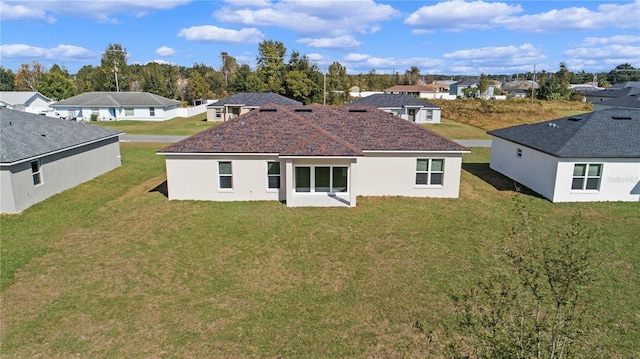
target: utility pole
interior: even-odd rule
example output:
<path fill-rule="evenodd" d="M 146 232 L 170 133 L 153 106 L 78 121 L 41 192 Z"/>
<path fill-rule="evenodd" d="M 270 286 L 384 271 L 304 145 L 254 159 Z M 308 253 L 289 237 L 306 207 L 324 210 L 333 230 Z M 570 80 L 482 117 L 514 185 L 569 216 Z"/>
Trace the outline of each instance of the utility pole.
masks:
<path fill-rule="evenodd" d="M 326 71 L 323 71 L 323 105 L 326 105 Z"/>
<path fill-rule="evenodd" d="M 536 69 L 536 65 L 534 65 L 533 72 L 533 78 L 531 86 L 531 104 L 533 104 L 535 89 L 535 85 Z"/>
<path fill-rule="evenodd" d="M 115 76 L 116 88 L 117 92 L 119 92 L 118 75 L 119 70 L 117 66 L 118 66 L 118 64 L 117 60 L 114 60 L 114 69 L 111 71 L 113 72 Z M 114 52 L 125 53 L 126 55 L 126 51 L 122 50 L 114 49 L 110 49 L 112 50 L 108 50 L 108 52 Z"/>

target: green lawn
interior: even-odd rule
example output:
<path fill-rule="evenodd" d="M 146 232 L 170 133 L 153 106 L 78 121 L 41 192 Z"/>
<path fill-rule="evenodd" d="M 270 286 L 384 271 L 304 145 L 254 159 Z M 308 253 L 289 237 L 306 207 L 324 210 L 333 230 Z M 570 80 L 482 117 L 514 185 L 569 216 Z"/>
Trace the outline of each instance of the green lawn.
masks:
<path fill-rule="evenodd" d="M 130 135 L 140 135 L 189 136 L 208 128 L 212 127 L 218 124 L 217 122 L 206 122 L 206 112 L 195 116 L 186 118 L 182 117 L 178 117 L 167 121 L 131 121 L 127 120 L 121 121 L 102 121 L 90 122 L 94 125 L 120 130 Z"/>
<path fill-rule="evenodd" d="M 531 194 L 513 192 L 512 183 L 488 169 L 489 148 L 475 149 L 465 157 L 460 199 L 359 198 L 357 208 L 288 208 L 277 202 L 229 202 L 169 201 L 157 188 L 165 181 L 163 158 L 154 154 L 165 144 L 122 144 L 123 167 L 32 207 L 19 215 L 2 215 L 1 354 L 2 358 L 44 357 L 118 358 L 159 357 L 175 358 L 250 357 L 443 357 L 438 345 L 443 325 L 453 322 L 452 305 L 447 294 L 461 290 L 497 266 L 504 221 L 513 221 L 513 196 L 517 197 L 551 230 L 562 225 L 575 210 L 582 211 L 589 224 L 600 228 L 600 238 L 593 244 L 598 260 L 598 278 L 591 293 L 595 314 L 587 340 L 595 348 L 587 356 L 613 358 L 639 358 L 640 326 L 640 248 L 638 242 L 640 207 L 637 203 L 554 204 Z M 413 328 L 417 320 L 433 334 L 429 337 Z"/>
<path fill-rule="evenodd" d="M 441 123 L 437 124 L 427 124 L 421 125 L 424 127 L 451 139 L 461 140 L 478 139 L 489 139 L 492 137 L 487 134 L 485 130 L 465 124 L 442 118 L 441 119 Z"/>

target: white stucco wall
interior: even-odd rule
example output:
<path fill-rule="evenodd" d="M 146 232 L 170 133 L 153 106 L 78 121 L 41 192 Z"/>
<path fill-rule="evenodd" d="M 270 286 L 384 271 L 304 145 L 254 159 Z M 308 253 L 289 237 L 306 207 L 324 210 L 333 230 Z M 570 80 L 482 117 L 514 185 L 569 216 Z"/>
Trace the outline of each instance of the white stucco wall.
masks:
<path fill-rule="evenodd" d="M 561 159 L 558 164 L 558 174 L 556 180 L 553 202 L 580 202 L 613 201 L 640 202 L 640 158 L 630 159 L 575 158 L 570 159 Z M 602 164 L 602 171 L 599 190 L 595 191 L 586 190 L 582 191 L 571 190 L 571 186 L 574 167 L 576 163 L 582 164 L 586 163 L 591 164 Z"/>
<path fill-rule="evenodd" d="M 125 120 L 163 121 L 168 120 L 177 116 L 178 107 L 174 106 L 165 108 L 153 106 L 155 114 L 151 117 L 150 108 L 152 106 L 147 106 L 143 107 L 133 107 L 133 116 L 126 116 L 125 108 L 113 107 L 98 107 L 98 121 Z M 76 118 L 83 121 L 90 121 L 93 111 L 91 107 L 84 107 L 80 108 L 72 107 L 56 107 L 54 111 L 58 113 L 59 117 L 68 118 Z M 75 110 L 75 117 L 69 114 Z"/>
<path fill-rule="evenodd" d="M 368 196 L 397 196 L 420 197 L 455 198 L 459 196 L 462 154 L 430 153 L 378 153 L 366 152 L 364 157 L 359 157 L 353 167 L 356 174 L 354 182 L 357 195 Z M 444 178 L 442 186 L 423 186 L 415 184 L 417 158 L 423 158 L 444 159 Z"/>
<path fill-rule="evenodd" d="M 378 153 L 368 152 L 364 157 L 350 158 L 280 158 L 276 155 L 206 155 L 166 154 L 166 164 L 169 200 L 245 201 L 250 200 L 273 200 L 286 201 L 287 206 L 356 206 L 356 196 L 398 196 L 456 198 L 459 194 L 462 155 L 446 153 Z M 343 193 L 296 193 L 294 187 L 294 170 L 295 166 L 348 166 L 348 191 Z M 415 185 L 417 158 L 444 158 L 444 184 L 432 186 Z M 232 161 L 233 189 L 219 189 L 218 161 Z M 267 161 L 281 161 L 281 190 L 269 189 L 267 183 Z"/>
<path fill-rule="evenodd" d="M 0 212 L 7 213 L 20 212 L 34 204 L 42 201 L 53 195 L 92 179 L 116 168 L 121 165 L 120 150 L 118 136 L 106 140 L 46 156 L 40 157 L 42 182 L 39 186 L 33 184 L 31 168 L 31 161 L 22 162 L 14 165 L 1 167 L 2 174 L 1 178 L 2 194 Z M 11 191 L 12 195 L 4 196 Z"/>
<path fill-rule="evenodd" d="M 493 136 L 491 153 L 490 168 L 518 182 L 554 202 L 624 201 L 640 202 L 640 159 L 565 158 L 558 158 Z M 599 191 L 579 191 L 571 190 L 572 176 L 575 163 L 588 163 L 603 164 Z M 517 158 L 516 152 L 518 148 L 522 148 L 522 158 Z"/>
<path fill-rule="evenodd" d="M 277 155 L 268 156 L 264 155 L 230 155 L 226 156 L 214 155 L 166 155 L 166 163 L 168 194 L 170 200 L 199 200 L 222 201 L 276 200 L 284 200 L 284 191 L 280 190 L 269 189 L 267 181 L 267 161 L 279 161 Z M 219 161 L 232 161 L 233 189 L 219 189 L 218 166 Z M 281 176 L 281 187 L 286 186 L 285 176 Z M 281 162 L 281 173 L 284 173 L 284 166 Z"/>
<path fill-rule="evenodd" d="M 490 168 L 533 190 L 549 200 L 553 200 L 557 158 L 546 154 L 493 136 L 491 151 Z M 522 149 L 522 157 L 517 157 L 517 149 Z"/>

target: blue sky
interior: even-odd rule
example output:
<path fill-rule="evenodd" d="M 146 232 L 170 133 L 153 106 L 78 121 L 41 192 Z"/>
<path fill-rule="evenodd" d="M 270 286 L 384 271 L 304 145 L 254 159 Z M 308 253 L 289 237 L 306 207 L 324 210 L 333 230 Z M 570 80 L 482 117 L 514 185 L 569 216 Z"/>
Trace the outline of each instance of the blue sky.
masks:
<path fill-rule="evenodd" d="M 237 59 L 254 67 L 259 43 L 265 39 L 283 42 L 289 53 L 294 50 L 306 55 L 323 70 L 337 60 L 352 74 L 366 73 L 373 69 L 378 73 L 403 72 L 415 65 L 424 74 L 468 75 L 491 74 L 509 74 L 536 70 L 557 71 L 563 61 L 571 71 L 607 72 L 623 62 L 640 69 L 640 1 L 468 1 L 280 0 L 237 0 L 215 1 L 165 0 L 104 0 L 82 1 L 58 0 L 0 0 L 0 63 L 7 69 L 17 70 L 21 64 L 36 60 L 48 68 L 55 63 L 65 66 L 72 74 L 85 65 L 99 65 L 102 54 L 111 42 L 120 44 L 128 51 L 128 64 L 154 61 L 190 67 L 196 62 L 219 68 L 220 52 L 225 51 Z"/>

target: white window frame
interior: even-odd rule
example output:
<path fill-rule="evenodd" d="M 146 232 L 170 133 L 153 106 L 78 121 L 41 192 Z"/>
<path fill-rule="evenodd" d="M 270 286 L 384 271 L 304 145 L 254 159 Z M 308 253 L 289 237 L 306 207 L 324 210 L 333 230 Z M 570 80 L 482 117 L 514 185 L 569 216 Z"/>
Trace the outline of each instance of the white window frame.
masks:
<path fill-rule="evenodd" d="M 294 178 L 293 189 L 296 194 L 334 194 L 338 193 L 343 194 L 349 194 L 350 172 L 350 167 L 345 165 L 298 165 L 294 167 Z M 316 168 L 329 168 L 330 183 L 329 184 L 329 191 L 316 191 Z M 302 191 L 298 191 L 297 180 L 297 174 L 296 172 L 298 168 L 309 168 L 309 192 Z M 335 191 L 334 182 L 334 168 L 345 168 L 347 171 L 346 178 L 345 191 Z"/>
<path fill-rule="evenodd" d="M 414 183 L 416 187 L 443 187 L 444 185 L 445 162 L 446 162 L 444 158 L 417 158 L 416 161 L 415 174 L 416 174 Z M 441 170 L 433 170 L 433 161 L 441 161 Z M 420 161 L 428 161 L 426 170 L 420 170 L 419 165 Z M 419 175 L 426 175 L 427 183 L 418 183 L 418 179 Z M 441 183 L 432 183 L 435 176 L 433 175 L 440 175 Z"/>
<path fill-rule="evenodd" d="M 233 166 L 232 161 L 218 161 L 217 163 L 218 190 L 224 192 L 229 192 L 233 191 Z M 221 168 L 221 164 L 225 164 L 228 163 L 229 165 L 230 173 L 221 173 L 220 168 Z M 224 178 L 229 178 L 231 182 L 231 186 L 229 187 L 223 187 L 222 184 L 222 179 Z"/>
<path fill-rule="evenodd" d="M 599 192 L 602 180 L 602 176 L 604 165 L 601 163 L 574 163 L 574 165 L 571 180 L 571 191 L 582 192 Z M 580 175 L 576 175 L 575 171 L 577 166 L 584 166 L 584 174 Z M 590 170 L 593 165 L 593 167 L 598 166 L 599 168 L 599 173 L 596 175 L 590 175 Z M 597 184 L 596 188 L 587 188 L 589 180 L 597 180 Z M 582 181 L 581 188 L 574 188 L 574 183 L 577 179 Z"/>
<path fill-rule="evenodd" d="M 44 184 L 42 173 L 41 163 L 40 159 L 36 159 L 38 160 L 31 161 L 30 165 L 31 165 L 32 178 L 34 186 L 40 186 Z"/>
<path fill-rule="evenodd" d="M 222 118 L 222 111 L 223 113 L 222 109 L 218 108 L 215 108 L 214 111 L 214 118 L 218 119 L 221 118 Z"/>
<path fill-rule="evenodd" d="M 267 191 L 277 191 L 281 189 L 282 187 L 282 166 L 281 162 L 277 161 L 267 161 L 266 164 L 267 184 L 266 182 L 267 187 Z M 271 164 L 275 164 L 276 162 L 279 166 L 277 174 L 273 173 L 269 173 L 270 165 Z M 271 187 L 271 181 L 270 183 L 271 178 L 275 178 L 277 177 L 278 179 L 278 187 Z"/>

